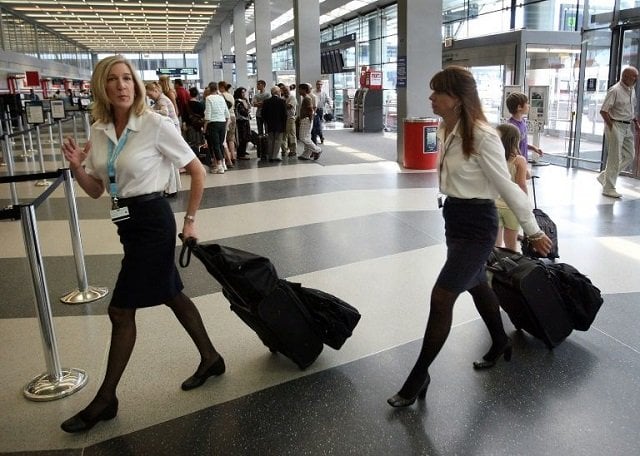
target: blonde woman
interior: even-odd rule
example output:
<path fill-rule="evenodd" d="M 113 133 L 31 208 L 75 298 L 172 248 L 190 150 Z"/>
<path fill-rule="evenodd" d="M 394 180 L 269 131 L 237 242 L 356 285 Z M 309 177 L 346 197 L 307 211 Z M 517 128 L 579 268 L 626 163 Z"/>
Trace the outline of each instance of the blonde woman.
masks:
<path fill-rule="evenodd" d="M 162 93 L 168 97 L 171 101 L 174 107 L 174 111 L 177 113 L 179 112 L 177 102 L 177 93 L 171 85 L 170 78 L 166 75 L 161 75 L 158 82 L 162 90 Z"/>
<path fill-rule="evenodd" d="M 94 101 L 91 114 L 96 121 L 91 128 L 91 141 L 82 146 L 69 137 L 64 140 L 62 150 L 78 184 L 92 198 L 99 199 L 106 190 L 111 196 L 112 217 L 124 250 L 124 255 L 108 309 L 112 330 L 105 377 L 93 400 L 83 410 L 61 424 L 63 430 L 70 433 L 87 431 L 99 422 L 113 419 L 118 413 L 117 387 L 128 363 L 136 341 L 136 309 L 164 304 L 170 308 L 196 345 L 201 361 L 195 373 L 181 384 L 184 391 L 203 384 L 209 377 L 223 374 L 225 370 L 224 360 L 213 346 L 199 313 L 193 302 L 182 292 L 183 284 L 175 264 L 176 226 L 174 214 L 166 198 L 162 197 L 163 184 L 169 177 L 172 167 L 185 167 L 191 176 L 190 187 L 182 231 L 185 238 L 197 238 L 196 216 L 203 194 L 205 171 L 198 159 L 168 118 L 151 111 L 146 104 L 144 87 L 131 63 L 121 56 L 110 56 L 97 63 L 92 76 L 91 85 Z M 167 366 L 151 366 L 159 376 Z M 167 337 L 165 349 L 171 345 L 171 339 Z"/>

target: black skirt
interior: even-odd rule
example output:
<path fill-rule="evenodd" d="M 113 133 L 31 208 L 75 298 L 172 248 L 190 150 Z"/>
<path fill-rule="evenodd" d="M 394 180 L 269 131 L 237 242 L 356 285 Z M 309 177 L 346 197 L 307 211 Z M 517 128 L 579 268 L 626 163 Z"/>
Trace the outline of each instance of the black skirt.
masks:
<path fill-rule="evenodd" d="M 164 197 L 127 206 L 129 207 L 130 218 L 117 223 L 120 241 L 124 249 L 124 255 L 110 305 L 121 308 L 135 308 L 148 307 L 166 303 L 170 299 L 176 296 L 184 287 L 175 264 L 176 226 L 174 215 L 170 206 Z"/>
<path fill-rule="evenodd" d="M 471 200 L 467 201 L 454 198 L 446 198 L 443 210 L 443 215 L 445 222 L 445 234 L 447 249 L 447 258 L 437 280 L 436 285 L 447 290 L 459 293 L 470 289 L 487 280 L 485 264 L 495 244 L 498 226 L 497 211 L 492 200 Z"/>

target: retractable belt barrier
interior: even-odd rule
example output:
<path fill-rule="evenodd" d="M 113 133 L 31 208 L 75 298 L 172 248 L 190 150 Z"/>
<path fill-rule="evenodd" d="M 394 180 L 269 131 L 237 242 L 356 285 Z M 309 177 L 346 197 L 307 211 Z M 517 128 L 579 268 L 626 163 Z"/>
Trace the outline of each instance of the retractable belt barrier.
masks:
<path fill-rule="evenodd" d="M 64 184 L 66 199 L 68 203 L 71 236 L 79 288 L 61 297 L 61 301 L 68 304 L 91 302 L 103 297 L 109 292 L 106 288 L 88 286 L 77 213 L 72 175 L 69 169 L 65 168 L 53 173 L 44 173 L 25 175 L 0 177 L 0 183 L 12 183 L 43 178 L 55 178 L 54 182 L 39 196 L 28 204 L 15 204 L 11 207 L 0 210 L 0 219 L 19 219 L 21 222 L 26 252 L 31 271 L 36 301 L 36 308 L 40 325 L 47 368 L 47 372 L 36 377 L 25 386 L 23 393 L 29 400 L 40 401 L 55 400 L 69 395 L 82 388 L 87 382 L 86 373 L 80 369 L 60 367 L 52 319 L 51 305 L 48 292 L 37 227 L 35 209 L 62 183 Z"/>

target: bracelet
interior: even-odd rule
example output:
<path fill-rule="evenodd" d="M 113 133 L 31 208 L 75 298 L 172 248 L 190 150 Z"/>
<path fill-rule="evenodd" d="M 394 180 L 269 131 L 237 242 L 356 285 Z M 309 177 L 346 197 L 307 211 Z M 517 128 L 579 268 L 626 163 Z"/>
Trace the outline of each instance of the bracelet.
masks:
<path fill-rule="evenodd" d="M 540 231 L 536 233 L 527 237 L 528 240 L 531 241 L 536 241 L 542 239 L 544 235 L 544 231 Z"/>
<path fill-rule="evenodd" d="M 190 223 L 194 223 L 195 221 L 195 217 L 191 215 L 185 215 L 184 220 L 185 222 Z"/>

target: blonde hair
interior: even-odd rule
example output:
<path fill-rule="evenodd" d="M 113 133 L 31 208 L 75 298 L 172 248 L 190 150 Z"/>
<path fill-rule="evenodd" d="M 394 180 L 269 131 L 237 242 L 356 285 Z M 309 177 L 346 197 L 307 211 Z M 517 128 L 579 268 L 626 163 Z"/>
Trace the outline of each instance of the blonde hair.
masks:
<path fill-rule="evenodd" d="M 163 93 L 164 94 L 168 96 L 171 93 L 172 89 L 170 82 L 169 76 L 165 75 L 161 75 L 159 79 L 158 83 Z"/>
<path fill-rule="evenodd" d="M 159 83 L 155 82 L 150 82 L 146 84 L 145 85 L 145 89 L 148 90 L 158 90 L 162 91 L 162 89 Z"/>
<path fill-rule="evenodd" d="M 142 82 L 132 65 L 127 59 L 120 55 L 115 55 L 100 60 L 96 65 L 93 72 L 91 80 L 91 88 L 94 100 L 91 112 L 93 118 L 97 121 L 104 123 L 108 123 L 114 120 L 112 105 L 107 93 L 107 80 L 112 67 L 117 64 L 124 64 L 129 68 L 134 84 L 134 100 L 131 109 L 136 116 L 141 116 L 147 109 L 146 98 L 146 92 Z"/>
<path fill-rule="evenodd" d="M 496 129 L 499 135 L 504 148 L 505 154 L 505 158 L 507 161 L 516 156 L 520 154 L 519 148 L 520 136 L 520 131 L 514 125 L 505 123 L 497 126 Z"/>

